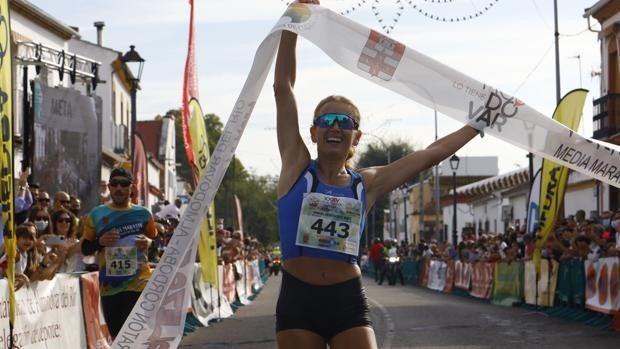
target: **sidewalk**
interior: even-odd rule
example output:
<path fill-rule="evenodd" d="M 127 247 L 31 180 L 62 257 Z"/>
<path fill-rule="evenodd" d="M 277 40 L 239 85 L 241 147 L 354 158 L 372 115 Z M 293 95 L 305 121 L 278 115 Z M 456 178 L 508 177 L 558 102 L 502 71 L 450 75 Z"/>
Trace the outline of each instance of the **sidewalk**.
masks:
<path fill-rule="evenodd" d="M 241 306 L 233 316 L 218 323 L 213 323 L 208 327 L 202 327 L 184 337 L 181 342 L 179 348 L 191 349 L 196 348 L 224 348 L 271 349 L 276 347 L 275 332 L 275 310 L 281 279 L 281 274 L 277 277 L 270 277 L 265 286 L 251 304 L 246 306 Z"/>

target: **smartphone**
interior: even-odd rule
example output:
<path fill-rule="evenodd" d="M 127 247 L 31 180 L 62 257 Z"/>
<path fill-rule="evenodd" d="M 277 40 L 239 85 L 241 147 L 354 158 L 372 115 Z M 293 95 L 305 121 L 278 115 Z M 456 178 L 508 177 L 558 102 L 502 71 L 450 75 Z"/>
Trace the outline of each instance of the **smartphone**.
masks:
<path fill-rule="evenodd" d="M 46 240 L 46 245 L 51 246 L 55 246 L 63 244 L 65 241 L 65 236 L 53 235 Z"/>

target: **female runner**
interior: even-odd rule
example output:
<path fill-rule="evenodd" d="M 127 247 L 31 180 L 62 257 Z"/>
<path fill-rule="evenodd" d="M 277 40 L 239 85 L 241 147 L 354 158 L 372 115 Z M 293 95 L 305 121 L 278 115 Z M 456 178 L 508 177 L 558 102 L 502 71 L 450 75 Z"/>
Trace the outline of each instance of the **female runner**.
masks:
<path fill-rule="evenodd" d="M 359 109 L 348 99 L 340 96 L 330 96 L 320 101 L 315 110 L 310 133 L 312 141 L 317 145 L 318 157 L 312 160 L 299 132 L 298 113 L 293 90 L 296 72 L 296 34 L 283 30 L 276 63 L 274 91 L 277 108 L 277 136 L 282 165 L 277 191 L 279 223 L 283 265 L 282 283 L 276 311 L 276 326 L 278 347 L 300 349 L 325 348 L 328 343 L 331 349 L 359 348 L 378 348 L 369 315 L 369 309 L 361 279 L 361 273 L 356 263 L 366 215 L 378 198 L 403 184 L 418 173 L 435 165 L 455 152 L 477 135 L 477 129 L 467 126 L 433 143 L 424 150 L 413 152 L 391 164 L 354 171 L 347 164 L 361 138 Z M 298 3 L 319 4 L 319 0 L 297 0 Z"/>

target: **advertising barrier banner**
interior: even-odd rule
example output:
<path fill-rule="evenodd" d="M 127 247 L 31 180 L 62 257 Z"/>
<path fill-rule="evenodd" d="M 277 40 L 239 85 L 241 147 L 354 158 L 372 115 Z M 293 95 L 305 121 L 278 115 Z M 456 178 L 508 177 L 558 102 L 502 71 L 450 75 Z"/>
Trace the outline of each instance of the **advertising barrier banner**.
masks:
<path fill-rule="evenodd" d="M 79 277 L 59 273 L 53 280 L 35 282 L 18 290 L 16 294 L 17 312 L 13 334 L 15 348 L 31 349 L 40 348 L 82 348 L 87 347 L 80 295 L 80 281 Z M 0 279 L 0 341 L 0 349 L 9 348 L 9 322 L 7 309 L 9 293 L 6 279 Z"/>
<path fill-rule="evenodd" d="M 540 272 L 538 281 L 537 283 L 535 263 L 532 261 L 526 261 L 524 267 L 524 290 L 525 300 L 527 304 L 538 305 L 548 307 L 554 306 L 555 292 L 557 281 L 557 277 L 559 268 L 559 264 L 555 261 L 550 262 L 546 259 L 542 259 L 540 263 Z"/>
<path fill-rule="evenodd" d="M 106 324 L 100 300 L 100 290 L 99 285 L 98 272 L 91 272 L 80 275 L 81 283 L 81 292 L 84 315 L 84 324 L 86 332 L 87 346 L 90 349 L 100 349 L 109 348 L 112 342 L 112 339 Z"/>
<path fill-rule="evenodd" d="M 498 262 L 495 267 L 495 271 L 493 281 L 493 290 L 492 303 L 507 306 L 512 306 L 513 303 L 518 302 L 523 298 L 523 262 L 513 262 L 509 263 L 505 262 Z"/>
<path fill-rule="evenodd" d="M 446 275 L 445 284 L 443 291 L 445 293 L 451 293 L 453 289 L 455 276 L 455 261 L 450 259 L 447 263 Z"/>
<path fill-rule="evenodd" d="M 614 314 L 620 310 L 620 277 L 619 272 L 620 258 L 616 257 L 602 258 L 595 262 L 589 261 L 585 261 L 586 279 L 586 308 L 608 314 Z"/>
<path fill-rule="evenodd" d="M 455 261 L 455 277 L 454 286 L 469 292 L 470 288 L 472 267 L 471 263 L 464 263 L 460 261 Z"/>
<path fill-rule="evenodd" d="M 478 263 L 473 264 L 472 273 L 471 284 L 471 288 L 470 295 L 477 298 L 488 299 L 491 297 L 492 286 L 493 282 L 493 275 L 494 271 L 495 263 L 478 262 Z"/>

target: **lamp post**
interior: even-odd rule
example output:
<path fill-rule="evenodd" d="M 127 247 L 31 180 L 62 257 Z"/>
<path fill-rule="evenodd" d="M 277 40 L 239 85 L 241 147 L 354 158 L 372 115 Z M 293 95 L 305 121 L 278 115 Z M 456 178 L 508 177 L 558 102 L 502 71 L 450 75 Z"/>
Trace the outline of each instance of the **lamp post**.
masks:
<path fill-rule="evenodd" d="M 453 246 L 456 247 L 457 243 L 457 204 L 456 181 L 456 172 L 459 165 L 460 159 L 455 153 L 449 160 L 451 168 L 453 172 L 453 213 L 452 226 L 453 224 L 452 238 Z"/>
<path fill-rule="evenodd" d="M 370 136 L 378 140 L 386 151 L 387 159 L 387 164 L 388 166 L 391 162 L 391 155 L 389 146 L 388 146 L 382 138 L 374 134 L 368 132 L 364 132 L 363 136 Z M 390 217 L 395 217 L 395 215 L 393 209 L 391 197 L 390 197 L 389 201 L 389 205 Z M 391 228 L 389 232 L 390 236 L 392 236 L 392 232 L 395 236 L 396 235 L 395 228 L 396 230 L 396 225 L 394 224 L 393 228 Z M 373 225 L 373 236 L 374 238 L 376 234 L 374 231 L 375 227 Z"/>
<path fill-rule="evenodd" d="M 408 189 L 406 185 L 402 185 L 404 186 L 401 186 L 401 192 L 403 201 L 404 213 L 404 231 L 405 237 L 404 235 L 405 242 L 408 246 L 409 243 L 407 227 L 407 209 Z"/>
<path fill-rule="evenodd" d="M 130 76 L 131 88 L 130 92 L 131 98 L 131 106 L 132 110 L 131 115 L 131 159 L 133 160 L 135 149 L 135 139 L 137 115 L 136 106 L 136 94 L 142 73 L 143 66 L 145 61 L 135 49 L 135 45 L 130 45 L 130 50 L 123 55 L 121 59 L 130 69 Z M 137 72 L 137 75 L 133 75 Z"/>

